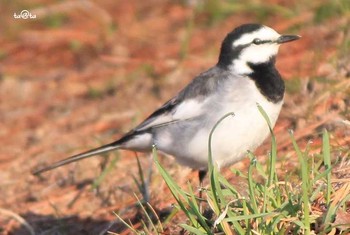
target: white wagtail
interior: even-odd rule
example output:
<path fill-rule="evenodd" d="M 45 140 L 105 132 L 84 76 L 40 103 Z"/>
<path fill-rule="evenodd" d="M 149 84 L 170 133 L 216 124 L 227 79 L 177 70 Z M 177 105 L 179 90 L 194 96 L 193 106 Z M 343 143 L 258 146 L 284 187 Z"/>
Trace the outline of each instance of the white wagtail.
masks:
<path fill-rule="evenodd" d="M 281 44 L 299 39 L 298 35 L 280 35 L 274 30 L 266 26 L 258 24 L 245 24 L 236 28 L 227 35 L 222 44 L 218 62 L 215 66 L 197 76 L 182 90 L 175 96 L 154 112 L 145 120 L 118 140 L 109 144 L 75 155 L 33 173 L 38 174 L 91 156 L 117 149 L 123 149 L 143 152 L 152 150 L 152 146 L 165 153 L 174 156 L 178 162 L 191 168 L 199 170 L 200 181 L 202 181 L 208 166 L 208 140 L 210 132 L 219 119 L 228 113 L 233 112 L 235 117 L 223 120 L 212 135 L 212 157 L 219 168 L 231 165 L 244 157 L 248 150 L 252 151 L 262 143 L 269 133 L 268 125 L 258 109 L 257 104 L 261 106 L 269 117 L 272 126 L 274 126 L 280 112 L 283 101 L 285 87 L 282 79 L 275 66 L 276 55 Z"/>

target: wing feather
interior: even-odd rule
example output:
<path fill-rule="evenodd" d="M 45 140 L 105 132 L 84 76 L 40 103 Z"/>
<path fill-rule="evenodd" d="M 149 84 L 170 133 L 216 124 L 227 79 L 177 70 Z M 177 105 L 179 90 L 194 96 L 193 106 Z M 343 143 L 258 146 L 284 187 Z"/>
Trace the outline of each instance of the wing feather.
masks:
<path fill-rule="evenodd" d="M 156 127 L 168 125 L 182 121 L 188 120 L 202 115 L 204 111 L 203 107 L 210 98 L 211 94 L 213 94 L 218 88 L 221 80 L 226 78 L 227 76 L 223 70 L 217 67 L 214 67 L 194 78 L 189 85 L 179 92 L 179 94 L 167 102 L 161 107 L 153 113 L 144 121 L 134 129 L 133 128 L 132 132 L 142 132 Z"/>
<path fill-rule="evenodd" d="M 191 119 L 198 116 L 202 114 L 203 100 L 201 103 L 195 99 L 189 99 L 191 100 L 186 100 L 182 102 L 178 102 L 175 100 L 171 100 L 165 104 L 159 109 L 148 117 L 147 119 L 134 129 L 134 131 L 143 131 L 148 129 L 157 127 L 164 126 Z"/>

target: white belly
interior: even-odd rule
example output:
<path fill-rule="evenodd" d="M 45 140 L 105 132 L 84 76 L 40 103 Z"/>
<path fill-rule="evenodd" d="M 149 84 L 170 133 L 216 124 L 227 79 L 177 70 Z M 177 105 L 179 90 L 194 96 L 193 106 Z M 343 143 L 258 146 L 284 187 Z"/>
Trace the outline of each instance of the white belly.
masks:
<path fill-rule="evenodd" d="M 235 116 L 229 116 L 222 121 L 217 127 L 212 136 L 212 158 L 220 168 L 231 165 L 240 160 L 246 155 L 247 151 L 254 151 L 266 138 L 270 133 L 268 125 L 258 108 L 256 103 L 260 104 L 269 117 L 273 129 L 284 101 L 275 104 L 271 102 L 255 90 L 248 89 L 245 93 L 237 94 L 233 94 L 232 97 L 224 101 L 226 105 L 223 109 L 214 114 L 216 122 L 227 113 L 233 112 Z M 208 156 L 208 142 L 210 130 L 215 123 L 207 123 L 212 127 L 201 128 L 187 144 L 187 150 L 181 155 L 177 156 L 177 160 L 181 163 L 188 165 L 194 168 L 207 168 Z"/>
<path fill-rule="evenodd" d="M 224 119 L 217 127 L 212 136 L 212 158 L 219 167 L 224 167 L 232 164 L 242 159 L 246 154 L 248 150 L 253 151 L 262 143 L 269 134 L 269 128 L 267 122 L 259 111 L 256 103 L 260 104 L 269 117 L 272 127 L 274 127 L 280 111 L 283 101 L 277 103 L 273 103 L 267 100 L 257 89 L 254 82 L 245 78 L 245 80 L 233 85 L 237 86 L 240 85 L 240 89 L 231 89 L 231 93 L 227 93 L 223 96 L 216 95 L 209 100 L 213 101 L 201 109 L 206 110 L 204 115 L 195 120 L 181 123 L 179 125 L 169 126 L 163 130 L 157 132 L 157 137 L 155 142 L 161 151 L 174 156 L 179 163 L 195 169 L 206 169 L 208 165 L 208 142 L 210 132 L 214 126 L 222 117 L 228 113 L 233 112 L 235 116 L 230 116 Z"/>
<path fill-rule="evenodd" d="M 213 134 L 211 143 L 212 155 L 213 160 L 215 161 L 219 168 L 222 167 L 228 166 L 242 159 L 246 154 L 248 150 L 253 151 L 264 141 L 269 134 L 269 130 L 268 125 L 264 118 L 260 113 L 257 106 L 255 104 L 254 106 L 236 111 L 234 116 L 229 116 L 222 121 L 217 127 Z M 208 152 L 208 147 L 209 133 L 203 129 L 196 135 L 188 145 L 190 155 L 188 157 L 191 159 L 178 159 L 187 165 L 186 160 L 192 161 L 193 158 L 197 160 L 199 164 L 196 168 L 207 168 Z M 261 104 L 268 114 L 273 128 L 278 116 L 282 103 L 277 105 L 275 104 L 267 105 Z M 227 112 L 223 112 L 222 116 L 232 111 L 226 110 Z"/>

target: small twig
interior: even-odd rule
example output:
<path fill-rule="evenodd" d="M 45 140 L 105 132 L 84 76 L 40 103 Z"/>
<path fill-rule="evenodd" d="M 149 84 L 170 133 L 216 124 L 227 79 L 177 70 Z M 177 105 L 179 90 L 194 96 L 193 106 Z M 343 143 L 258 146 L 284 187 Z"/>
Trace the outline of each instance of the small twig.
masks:
<path fill-rule="evenodd" d="M 6 209 L 0 208 L 0 214 L 2 214 L 6 216 L 11 217 L 16 220 L 28 230 L 31 235 L 35 235 L 35 232 L 33 228 L 24 218 L 17 214 L 11 211 Z"/>
<path fill-rule="evenodd" d="M 102 231 L 97 234 L 102 235 L 103 235 L 107 233 L 110 234 L 116 234 L 109 231 L 108 230 L 119 221 L 118 220 L 117 218 L 116 220 L 112 221 L 109 223 L 108 224 Z"/>

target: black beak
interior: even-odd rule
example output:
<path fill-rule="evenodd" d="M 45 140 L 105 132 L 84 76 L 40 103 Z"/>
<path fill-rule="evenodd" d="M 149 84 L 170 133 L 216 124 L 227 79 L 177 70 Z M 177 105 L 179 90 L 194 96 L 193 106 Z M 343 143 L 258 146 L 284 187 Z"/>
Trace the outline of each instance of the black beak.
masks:
<path fill-rule="evenodd" d="M 297 40 L 302 37 L 298 35 L 281 35 L 277 40 L 276 42 L 279 44 L 280 44 L 293 41 L 296 40 Z"/>

